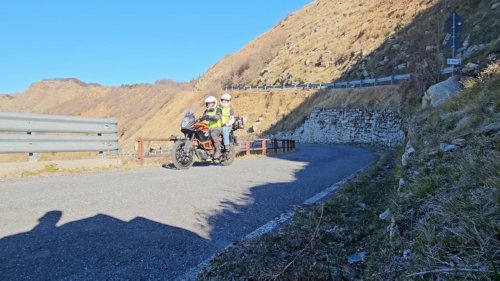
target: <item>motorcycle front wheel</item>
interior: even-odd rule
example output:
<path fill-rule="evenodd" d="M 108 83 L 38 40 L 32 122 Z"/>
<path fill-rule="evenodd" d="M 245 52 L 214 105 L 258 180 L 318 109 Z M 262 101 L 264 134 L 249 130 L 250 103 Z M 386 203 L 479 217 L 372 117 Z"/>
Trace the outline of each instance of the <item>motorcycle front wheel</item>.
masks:
<path fill-rule="evenodd" d="M 191 148 L 187 154 L 184 151 L 184 147 L 186 143 L 185 141 L 179 141 L 174 143 L 174 146 L 171 153 L 171 156 L 173 164 L 176 168 L 181 170 L 186 169 L 188 169 L 193 165 L 194 161 L 194 152 Z"/>

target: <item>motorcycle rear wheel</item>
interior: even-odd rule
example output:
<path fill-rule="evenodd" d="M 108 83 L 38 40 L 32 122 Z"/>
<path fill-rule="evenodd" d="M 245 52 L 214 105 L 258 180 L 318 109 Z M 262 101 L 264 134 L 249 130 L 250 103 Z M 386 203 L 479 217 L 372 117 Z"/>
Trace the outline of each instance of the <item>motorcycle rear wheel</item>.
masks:
<path fill-rule="evenodd" d="M 226 151 L 223 156 L 224 158 L 225 159 L 221 161 L 221 163 L 223 166 L 227 166 L 231 165 L 234 161 L 235 157 L 235 149 L 234 145 L 230 147 L 229 151 Z"/>
<path fill-rule="evenodd" d="M 194 161 L 194 152 L 191 148 L 187 154 L 185 153 L 184 152 L 185 141 L 179 141 L 174 143 L 174 146 L 171 153 L 171 156 L 173 164 L 177 169 L 181 170 L 188 169 L 193 165 Z"/>

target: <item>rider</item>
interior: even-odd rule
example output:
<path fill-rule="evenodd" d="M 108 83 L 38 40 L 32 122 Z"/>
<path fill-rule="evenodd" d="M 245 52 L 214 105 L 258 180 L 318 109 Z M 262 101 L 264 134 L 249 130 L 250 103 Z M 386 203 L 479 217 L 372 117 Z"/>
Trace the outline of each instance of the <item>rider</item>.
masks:
<path fill-rule="evenodd" d="M 221 116 L 222 134 L 223 138 L 223 142 L 226 149 L 230 147 L 231 143 L 230 142 L 229 135 L 232 129 L 232 126 L 235 121 L 234 115 L 234 111 L 230 104 L 231 97 L 229 93 L 224 93 L 221 97 L 220 99 L 221 103 L 219 107 L 221 110 L 222 115 Z"/>
<path fill-rule="evenodd" d="M 208 96 L 205 100 L 206 109 L 203 114 L 202 118 L 208 126 L 210 130 L 210 135 L 214 143 L 215 151 L 214 156 L 215 160 L 221 156 L 221 151 L 219 137 L 221 133 L 221 129 L 222 125 L 221 120 L 222 113 L 221 109 L 217 105 L 217 99 L 213 96 Z"/>

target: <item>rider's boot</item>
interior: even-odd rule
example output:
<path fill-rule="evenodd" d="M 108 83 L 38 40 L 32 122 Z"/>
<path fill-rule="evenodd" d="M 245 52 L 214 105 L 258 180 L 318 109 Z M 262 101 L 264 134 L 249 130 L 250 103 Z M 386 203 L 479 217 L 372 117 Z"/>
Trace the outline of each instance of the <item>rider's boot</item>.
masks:
<path fill-rule="evenodd" d="M 214 158 L 216 159 L 220 158 L 221 154 L 220 149 L 221 151 L 220 147 L 216 146 L 215 147 L 214 151 L 215 149 Z"/>

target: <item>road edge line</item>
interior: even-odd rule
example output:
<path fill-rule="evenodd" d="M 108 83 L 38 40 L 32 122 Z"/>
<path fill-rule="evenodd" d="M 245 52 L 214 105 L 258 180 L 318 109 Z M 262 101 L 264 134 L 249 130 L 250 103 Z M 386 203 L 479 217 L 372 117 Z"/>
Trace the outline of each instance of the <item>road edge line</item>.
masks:
<path fill-rule="evenodd" d="M 374 160 L 365 166 L 357 170 L 349 176 L 333 184 L 322 191 L 316 194 L 303 202 L 302 205 L 310 206 L 319 202 L 325 199 L 330 195 L 336 192 L 342 185 L 356 177 L 359 173 L 372 166 L 378 160 Z M 253 239 L 269 232 L 282 225 L 295 215 L 296 211 L 291 210 L 284 213 L 253 231 L 245 236 L 237 240 L 238 241 L 246 239 Z M 218 251 L 210 257 L 200 263 L 196 266 L 191 268 L 184 274 L 176 278 L 175 281 L 187 281 L 196 280 L 196 278 L 203 268 L 207 266 L 210 261 L 219 253 L 229 248 L 234 245 L 234 241 L 230 244 Z"/>

